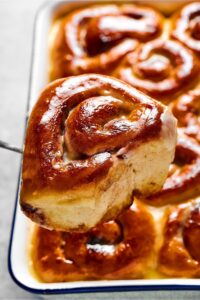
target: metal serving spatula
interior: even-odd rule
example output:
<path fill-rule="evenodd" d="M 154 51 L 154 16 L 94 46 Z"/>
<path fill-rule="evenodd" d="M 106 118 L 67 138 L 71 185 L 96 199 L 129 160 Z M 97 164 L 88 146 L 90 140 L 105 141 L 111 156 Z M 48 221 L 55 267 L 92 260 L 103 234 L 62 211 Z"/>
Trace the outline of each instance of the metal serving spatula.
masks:
<path fill-rule="evenodd" d="M 8 143 L 1 140 L 0 141 L 0 148 L 2 148 L 15 152 L 19 153 L 23 153 L 23 150 L 22 149 Z"/>

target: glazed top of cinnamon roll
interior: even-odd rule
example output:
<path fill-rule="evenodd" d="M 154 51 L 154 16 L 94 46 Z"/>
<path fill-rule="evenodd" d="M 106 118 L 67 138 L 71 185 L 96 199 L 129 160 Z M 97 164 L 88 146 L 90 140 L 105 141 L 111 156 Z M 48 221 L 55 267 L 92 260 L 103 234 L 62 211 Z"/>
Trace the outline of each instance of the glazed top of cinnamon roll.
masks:
<path fill-rule="evenodd" d="M 190 138 L 181 131 L 183 130 L 178 130 L 178 139 L 175 154 L 175 158 L 169 169 L 168 177 L 165 182 L 162 189 L 158 192 L 147 197 L 145 201 L 152 205 L 158 206 L 162 206 L 175 203 L 180 203 L 190 198 L 198 196 L 200 191 L 200 146 L 196 140 L 192 138 Z"/>
<path fill-rule="evenodd" d="M 174 15 L 173 20 L 173 25 L 172 36 L 186 45 L 186 46 L 200 54 L 200 2 L 194 2 L 196 3 L 191 3 L 183 7 L 179 12 Z"/>
<path fill-rule="evenodd" d="M 26 183 L 26 187 L 34 190 L 36 186 L 41 188 L 50 187 L 62 190 L 70 189 L 74 186 L 96 180 L 106 174 L 114 162 L 113 157 L 113 153 L 117 156 L 124 155 L 144 139 L 146 140 L 158 136 L 161 130 L 162 123 L 161 116 L 164 110 L 162 106 L 142 94 L 138 91 L 119 81 L 109 77 L 91 74 L 57 80 L 48 86 L 42 93 L 31 114 L 27 132 L 24 155 L 24 183 Z"/>
<path fill-rule="evenodd" d="M 180 128 L 181 127 L 185 134 L 194 138 L 199 142 L 200 142 L 200 88 L 197 88 L 197 89 L 189 91 L 188 93 L 184 94 L 177 99 L 172 105 L 172 111 L 174 115 L 178 120 L 178 124 Z"/>
<path fill-rule="evenodd" d="M 164 229 L 164 237 L 163 244 L 160 250 L 159 257 L 159 268 L 161 272 L 170 276 L 183 277 L 195 277 L 200 275 L 200 251 L 199 253 L 200 245 L 200 198 L 196 198 L 189 201 L 185 203 L 175 207 L 169 208 L 166 213 L 167 217 L 166 223 Z"/>
<path fill-rule="evenodd" d="M 121 5 L 98 5 L 80 9 L 68 14 L 61 22 L 56 31 L 55 37 L 53 40 L 53 49 L 52 53 L 53 67 L 53 79 L 66 76 L 92 72 L 97 73 L 108 74 L 112 70 L 125 54 L 135 49 L 137 44 L 136 40 L 143 42 L 155 38 L 160 34 L 162 26 L 162 18 L 160 14 L 153 9 L 148 7 L 130 4 L 125 4 Z"/>
<path fill-rule="evenodd" d="M 31 114 L 27 130 L 24 153 L 21 196 L 21 206 L 26 215 L 36 222 L 51 228 L 65 230 L 85 231 L 94 226 L 102 220 L 108 220 L 114 217 L 124 208 L 132 203 L 132 193 L 150 194 L 160 189 L 166 177 L 169 164 L 173 159 L 176 139 L 176 121 L 172 115 L 166 107 L 121 81 L 107 76 L 92 74 L 87 74 L 58 80 L 48 85 L 39 98 Z M 164 152 L 162 161 L 157 160 L 160 152 Z M 140 168 L 143 164 L 147 166 L 145 170 Z"/>
<path fill-rule="evenodd" d="M 137 50 L 128 54 L 114 72 L 113 75 L 128 83 L 155 98 L 164 101 L 168 103 L 174 99 L 176 95 L 196 84 L 199 77 L 199 62 L 196 56 L 188 49 L 178 42 L 171 40 L 157 39 L 140 46 Z"/>

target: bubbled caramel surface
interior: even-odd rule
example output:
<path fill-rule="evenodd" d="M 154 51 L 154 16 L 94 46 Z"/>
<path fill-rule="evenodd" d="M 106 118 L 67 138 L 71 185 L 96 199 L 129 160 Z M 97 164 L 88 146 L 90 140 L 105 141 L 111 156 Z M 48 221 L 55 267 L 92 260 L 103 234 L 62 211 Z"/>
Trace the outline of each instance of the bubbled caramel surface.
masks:
<path fill-rule="evenodd" d="M 149 95 L 164 103 L 168 104 L 178 121 L 179 132 L 174 162 L 170 166 L 168 177 L 161 191 L 145 199 L 137 199 L 134 205 L 115 220 L 100 225 L 85 234 L 70 234 L 52 231 L 40 228 L 35 229 L 32 247 L 32 259 L 37 276 L 41 281 L 48 282 L 101 279 L 163 278 L 200 278 L 200 114 L 200 2 L 196 2 L 185 5 L 168 17 L 151 8 L 138 5 L 108 5 L 92 6 L 76 10 L 57 21 L 57 31 L 53 38 L 54 42 L 51 46 L 51 79 L 91 72 L 116 76 Z M 85 144 L 78 146 L 79 135 L 64 135 L 64 140 L 71 150 L 71 156 L 77 158 L 80 152 L 84 155 L 93 154 L 104 148 L 106 135 L 100 138 L 95 148 L 89 142 L 86 135 Z M 105 100 L 108 104 L 107 109 L 104 113 L 109 121 L 112 114 L 119 116 L 123 113 L 129 121 L 131 105 L 121 106 L 120 102 L 109 95 Z M 91 99 L 75 108 L 64 125 L 71 129 L 76 130 L 78 126 L 74 120 L 81 118 L 80 112 L 84 112 Z M 101 126 L 101 108 L 95 116 L 95 126 Z M 110 157 L 105 157 L 105 166 L 99 172 L 105 172 L 111 163 Z M 119 137 L 113 136 L 117 148 L 125 137 Z M 94 121 L 91 110 L 90 123 L 94 126 Z M 96 139 L 96 131 L 90 133 Z M 104 105 L 104 99 L 99 101 Z"/>

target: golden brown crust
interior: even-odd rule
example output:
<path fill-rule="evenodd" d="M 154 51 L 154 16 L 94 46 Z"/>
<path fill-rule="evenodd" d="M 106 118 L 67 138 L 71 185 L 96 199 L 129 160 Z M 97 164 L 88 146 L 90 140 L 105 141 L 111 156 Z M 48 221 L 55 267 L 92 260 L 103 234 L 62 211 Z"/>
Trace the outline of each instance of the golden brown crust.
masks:
<path fill-rule="evenodd" d="M 160 14 L 154 10 L 148 7 L 130 4 L 118 5 L 97 5 L 79 9 L 67 15 L 61 22 L 57 30 L 53 44 L 52 55 L 53 70 L 52 71 L 52 78 L 54 79 L 62 77 L 87 73 L 94 73 L 109 74 L 122 58 L 127 53 L 134 50 L 138 44 L 137 41 L 145 41 L 150 40 L 156 37 L 160 34 L 162 27 L 162 18 Z"/>
<path fill-rule="evenodd" d="M 155 231 L 152 217 L 141 204 L 135 205 L 119 216 L 116 220 L 101 224 L 91 230 L 87 233 L 80 234 L 49 231 L 43 228 L 37 228 L 33 242 L 33 262 L 36 273 L 43 282 L 50 282 L 97 279 L 112 279 L 135 278 L 142 278 L 152 264 L 152 256 L 154 252 Z"/>
<path fill-rule="evenodd" d="M 173 16 L 172 29 L 172 37 L 178 40 L 197 53 L 200 54 L 200 4 L 199 2 L 196 2 L 186 5 Z"/>
<path fill-rule="evenodd" d="M 174 161 L 170 168 L 169 172 L 168 177 L 165 182 L 163 188 L 158 192 L 148 197 L 144 200 L 149 204 L 155 206 L 161 206 L 175 203 L 179 203 L 193 197 L 199 195 L 200 189 L 200 146 L 194 139 L 190 138 L 179 132 L 178 140 L 176 148 L 175 157 Z"/>
<path fill-rule="evenodd" d="M 167 220 L 164 229 L 164 241 L 159 254 L 159 270 L 166 275 L 176 277 L 194 277 L 200 275 L 200 251 L 199 253 L 200 245 L 200 203 L 199 198 L 184 204 L 180 205 L 174 208 L 169 209 L 167 213 Z"/>
<path fill-rule="evenodd" d="M 24 154 L 23 169 L 22 199 L 27 194 L 36 195 L 42 191 L 50 192 L 54 190 L 62 192 L 80 185 L 96 181 L 106 175 L 113 163 L 112 152 L 116 152 L 125 146 L 131 148 L 142 140 L 151 138 L 159 135 L 161 128 L 161 121 L 160 117 L 163 111 L 163 107 L 149 98 L 119 81 L 105 76 L 92 74 L 75 77 L 71 77 L 67 79 L 61 79 L 50 84 L 42 93 L 30 116 L 26 137 Z"/>
<path fill-rule="evenodd" d="M 158 100 L 164 101 L 167 103 L 171 102 L 177 94 L 179 94 L 192 86 L 194 86 L 199 78 L 199 63 L 197 57 L 188 49 L 178 42 L 171 40 L 166 40 L 158 39 L 140 46 L 137 50 L 128 54 L 114 72 L 112 75 L 126 82 Z"/>
<path fill-rule="evenodd" d="M 20 201 L 22 211 L 32 220 L 40 225 L 58 230 L 85 232 L 101 221 L 106 221 L 114 218 L 126 207 L 131 205 L 133 201 L 132 192 L 148 195 L 160 189 L 166 177 L 169 164 L 173 160 L 176 138 L 176 122 L 172 115 L 164 106 L 119 80 L 103 75 L 88 74 L 58 80 L 50 84 L 42 93 L 33 109 L 29 121 L 26 136 L 23 161 L 22 182 Z M 156 162 L 160 151 L 165 151 L 165 161 L 161 163 Z M 141 165 L 144 161 L 147 167 L 146 171 L 141 170 Z"/>

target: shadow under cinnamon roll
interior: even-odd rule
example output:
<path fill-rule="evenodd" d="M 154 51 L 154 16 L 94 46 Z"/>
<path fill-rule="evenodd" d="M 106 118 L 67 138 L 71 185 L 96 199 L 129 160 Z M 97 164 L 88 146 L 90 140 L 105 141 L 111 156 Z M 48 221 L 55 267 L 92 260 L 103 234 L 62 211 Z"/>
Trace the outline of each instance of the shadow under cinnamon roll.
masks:
<path fill-rule="evenodd" d="M 141 46 L 135 51 L 128 54 L 114 72 L 113 75 L 118 78 L 128 83 L 138 89 L 160 101 L 164 101 L 166 104 L 170 102 L 179 94 L 190 87 L 196 84 L 200 74 L 198 60 L 192 52 L 178 42 L 171 40 L 156 39 Z"/>
<path fill-rule="evenodd" d="M 176 207 L 170 208 L 167 212 L 167 219 L 164 228 L 164 241 L 159 253 L 159 270 L 166 275 L 176 277 L 199 277 L 200 275 L 200 207 L 200 200 L 198 197 L 196 200 L 192 200 L 180 205 Z"/>
<path fill-rule="evenodd" d="M 116 220 L 101 224 L 86 233 L 67 233 L 49 230 L 39 227 L 36 230 L 32 244 L 32 256 L 34 269 L 38 277 L 44 282 L 74 281 L 79 280 L 106 279 L 111 279 L 142 278 L 147 274 L 153 263 L 155 236 L 155 231 L 153 219 L 146 209 L 140 204 L 134 204 L 132 207 L 119 216 Z"/>
<path fill-rule="evenodd" d="M 97 5 L 80 9 L 70 13 L 64 18 L 56 28 L 52 44 L 52 71 L 51 78 L 53 79 L 73 75 L 77 75 L 85 73 L 92 73 L 109 74 L 124 56 L 126 54 L 135 49 L 139 41 L 143 42 L 155 38 L 160 34 L 162 27 L 162 17 L 158 12 L 153 9 L 148 7 L 130 4 L 116 5 Z"/>
<path fill-rule="evenodd" d="M 44 226 L 59 230 L 85 231 L 94 226 L 100 221 L 115 218 L 118 213 L 133 202 L 132 194 L 139 194 L 148 195 L 159 190 L 165 181 L 169 164 L 173 159 L 176 140 L 176 121 L 167 108 L 133 88 L 116 79 L 102 75 L 88 74 L 55 81 L 47 86 L 39 98 L 30 116 L 26 136 L 23 163 L 21 198 L 21 207 L 25 214 L 34 221 Z M 163 153 L 163 160 L 159 160 L 160 153 Z"/>

